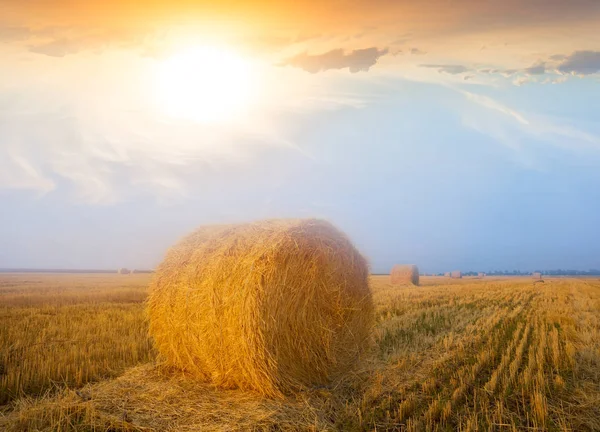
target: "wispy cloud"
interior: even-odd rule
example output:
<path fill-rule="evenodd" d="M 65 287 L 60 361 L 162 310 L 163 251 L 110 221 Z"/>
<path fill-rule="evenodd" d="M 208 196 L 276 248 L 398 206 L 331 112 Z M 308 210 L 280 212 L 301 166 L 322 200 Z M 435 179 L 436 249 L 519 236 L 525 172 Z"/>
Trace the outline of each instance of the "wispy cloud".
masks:
<path fill-rule="evenodd" d="M 517 86 L 521 86 L 527 83 L 529 83 L 533 81 L 530 76 L 520 76 L 513 79 L 512 83 Z"/>
<path fill-rule="evenodd" d="M 567 76 L 560 76 L 555 78 L 549 77 L 545 79 L 540 83 L 544 84 L 558 84 L 566 82 L 568 80 Z"/>
<path fill-rule="evenodd" d="M 420 67 L 432 68 L 437 69 L 439 72 L 444 73 L 452 74 L 453 75 L 465 73 L 473 70 L 463 65 L 457 64 L 421 64 Z"/>
<path fill-rule="evenodd" d="M 40 172 L 39 168 L 35 166 L 25 157 L 19 154 L 14 154 L 14 151 L 6 151 L 4 155 L 0 160 L 0 187 L 15 189 L 33 190 L 43 194 L 54 190 L 56 186 L 53 180 Z"/>
<path fill-rule="evenodd" d="M 566 79 L 556 67 L 556 60 L 564 60 L 567 56 L 553 56 L 554 59 L 551 58 L 546 61 L 539 61 L 531 66 L 520 69 L 485 68 L 477 67 L 477 65 L 453 64 L 419 64 L 420 67 L 435 69 L 441 74 L 455 75 L 468 74 L 463 77 L 464 81 L 477 77 L 483 78 L 485 77 L 500 76 L 505 78 L 516 86 L 521 86 L 528 83 L 551 83 L 558 84 L 566 81 Z M 549 78 L 542 80 L 537 78 L 545 75 L 550 75 Z"/>
<path fill-rule="evenodd" d="M 180 121 L 170 121 L 139 113 L 123 113 L 103 119 L 88 111 L 74 109 L 61 112 L 16 113 L 9 110 L 0 112 L 0 136 L 13 138 L 0 141 L 0 188 L 12 188 L 27 189 L 46 193 L 66 186 L 76 200 L 92 204 L 114 204 L 144 189 L 156 196 L 186 196 L 188 183 L 198 180 L 199 172 L 213 166 L 230 169 L 251 160 L 271 147 L 297 152 L 291 143 L 273 133 L 238 126 L 239 132 L 231 132 L 227 126 L 209 126 Z"/>
<path fill-rule="evenodd" d="M 580 129 L 565 119 L 530 113 L 525 113 L 504 104 L 490 97 L 459 89 L 455 89 L 464 95 L 466 99 L 479 107 L 475 109 L 468 107 L 462 112 L 463 122 L 467 127 L 474 129 L 517 151 L 523 150 L 523 143 L 532 143 L 532 139 L 547 143 L 553 146 L 572 151 L 600 151 L 600 137 Z M 482 112 L 479 108 L 481 107 L 487 108 Z"/>
<path fill-rule="evenodd" d="M 153 196 L 160 202 L 179 200 L 201 193 L 203 186 L 218 182 L 260 162 L 262 158 L 272 155 L 306 161 L 312 160 L 313 156 L 290 139 L 289 116 L 346 108 L 360 109 L 366 106 L 368 100 L 358 94 L 336 91 L 326 86 L 314 86 L 317 78 L 293 69 L 271 68 L 276 77 L 301 77 L 294 88 L 284 92 L 289 86 L 283 83 L 281 92 L 275 92 L 268 101 L 262 100 L 244 116 L 221 123 L 201 123 L 168 117 L 156 106 L 143 99 L 137 99 L 137 93 L 127 93 L 131 83 L 124 81 L 117 86 L 104 82 L 107 77 L 89 77 L 102 91 L 86 86 L 86 91 L 69 92 L 67 87 L 48 86 L 16 89 L 11 93 L 0 94 L 0 189 L 25 189 L 41 193 L 68 194 L 76 201 L 99 205 L 111 205 L 141 194 Z"/>
<path fill-rule="evenodd" d="M 32 33 L 31 29 L 25 26 L 4 26 L 0 25 L 0 41 L 6 42 L 19 41 L 25 40 L 29 39 Z"/>
<path fill-rule="evenodd" d="M 419 49 L 417 48 L 411 48 L 410 51 L 411 54 L 414 55 L 423 55 L 427 54 L 427 52 Z"/>
<path fill-rule="evenodd" d="M 34 53 L 47 55 L 51 57 L 63 57 L 67 55 L 80 52 L 83 48 L 87 48 L 85 41 L 81 41 L 70 39 L 58 39 L 53 41 L 32 45 L 29 47 L 29 51 Z"/>
<path fill-rule="evenodd" d="M 461 92 L 464 94 L 467 99 L 479 105 L 494 111 L 496 111 L 513 118 L 514 120 L 523 125 L 528 125 L 529 121 L 525 119 L 523 115 L 516 111 L 502 104 L 487 96 L 477 94 L 462 90 Z"/>

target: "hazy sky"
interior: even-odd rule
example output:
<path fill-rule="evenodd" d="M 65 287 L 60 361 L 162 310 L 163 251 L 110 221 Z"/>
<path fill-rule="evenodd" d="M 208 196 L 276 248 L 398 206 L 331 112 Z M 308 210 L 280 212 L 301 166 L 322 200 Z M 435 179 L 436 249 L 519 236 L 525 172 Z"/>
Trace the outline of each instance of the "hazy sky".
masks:
<path fill-rule="evenodd" d="M 375 272 L 387 271 L 393 263 L 417 263 L 422 271 L 575 268 L 600 268 L 600 2 L 596 0 L 422 1 L 340 0 L 285 2 L 207 1 L 120 1 L 74 2 L 63 0 L 0 1 L 0 267 L 108 268 L 156 266 L 168 246 L 198 225 L 282 217 L 324 217 L 346 231 L 369 259 Z M 178 62 L 186 52 L 194 52 L 193 61 Z"/>

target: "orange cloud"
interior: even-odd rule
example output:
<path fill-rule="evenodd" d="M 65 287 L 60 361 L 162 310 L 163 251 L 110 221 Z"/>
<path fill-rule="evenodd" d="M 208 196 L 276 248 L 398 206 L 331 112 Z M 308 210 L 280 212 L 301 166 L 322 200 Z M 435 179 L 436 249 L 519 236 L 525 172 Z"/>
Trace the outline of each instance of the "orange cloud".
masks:
<path fill-rule="evenodd" d="M 390 31 L 394 29 L 404 34 L 409 26 L 420 33 L 475 32 L 498 29 L 567 23 L 575 21 L 595 21 L 600 15 L 600 3 L 595 0 L 508 0 L 501 2 L 483 2 L 476 0 L 423 0 L 418 2 L 411 0 L 400 0 L 392 2 L 388 0 L 300 0 L 292 2 L 275 2 L 267 0 L 153 0 L 142 2 L 135 0 L 98 0 L 74 2 L 70 0 L 22 0 L 6 2 L 0 8 L 3 21 L 37 27 L 51 25 L 57 26 L 117 28 L 138 28 L 185 24 L 216 24 L 232 25 L 243 31 L 248 28 L 268 32 L 315 32 L 355 34 L 369 28 Z"/>
<path fill-rule="evenodd" d="M 288 63 L 310 70 L 324 70 L 344 64 L 351 70 L 355 61 L 360 64 L 359 69 L 368 69 L 374 62 L 369 49 L 389 48 L 390 52 L 420 54 L 409 61 L 434 65 L 463 64 L 465 69 L 498 68 L 504 70 L 521 70 L 554 55 L 579 51 L 600 51 L 600 40 L 597 30 L 600 19 L 600 0 L 511 0 L 488 2 L 476 0 L 397 0 L 300 0 L 292 2 L 274 2 L 270 0 L 151 0 L 144 2 L 136 0 L 96 0 L 74 2 L 70 0 L 19 0 L 0 4 L 0 40 L 21 45 L 34 52 L 54 56 L 65 56 L 85 50 L 100 50 L 118 46 L 136 47 L 145 55 L 158 55 L 185 39 L 233 44 L 249 50 L 276 56 L 278 62 L 288 58 Z M 534 74 L 543 72 L 540 67 L 527 71 Z M 570 37 L 563 36 L 568 29 Z"/>
<path fill-rule="evenodd" d="M 353 73 L 364 71 L 368 71 L 377 61 L 382 56 L 388 53 L 387 49 L 379 49 L 375 47 L 361 49 L 346 53 L 341 49 L 337 49 L 318 55 L 310 55 L 303 53 L 287 60 L 284 64 L 298 67 L 303 69 L 308 72 L 315 73 L 332 69 L 343 69 L 347 68 Z"/>

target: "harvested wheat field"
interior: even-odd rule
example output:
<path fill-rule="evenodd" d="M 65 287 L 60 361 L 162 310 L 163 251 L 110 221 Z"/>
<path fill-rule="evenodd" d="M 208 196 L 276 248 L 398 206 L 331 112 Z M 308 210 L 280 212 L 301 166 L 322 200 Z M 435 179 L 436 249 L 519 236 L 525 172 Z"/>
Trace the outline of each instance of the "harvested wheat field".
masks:
<path fill-rule="evenodd" d="M 535 284 L 531 278 L 450 279 L 441 277 L 421 277 L 421 286 L 398 290 L 386 276 L 371 276 L 375 318 L 368 354 L 334 385 L 315 386 L 278 398 L 267 398 L 252 390 L 224 389 L 193 379 L 192 374 L 158 364 L 143 310 L 151 275 L 111 275 L 0 275 L 0 393 L 1 397 L 0 430 L 89 431 L 359 430 L 466 431 L 486 430 L 529 431 L 600 431 L 600 279 L 546 278 L 544 284 Z"/>

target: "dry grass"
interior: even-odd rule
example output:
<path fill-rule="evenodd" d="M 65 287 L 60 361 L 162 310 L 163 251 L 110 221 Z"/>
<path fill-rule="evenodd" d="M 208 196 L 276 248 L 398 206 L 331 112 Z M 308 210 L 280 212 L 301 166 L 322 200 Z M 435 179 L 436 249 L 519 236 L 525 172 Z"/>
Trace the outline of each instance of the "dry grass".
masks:
<path fill-rule="evenodd" d="M 373 322 L 373 303 L 368 281 L 369 271 L 367 263 L 346 236 L 327 222 L 313 219 L 301 220 L 264 220 L 250 224 L 205 226 L 186 237 L 169 251 L 164 261 L 158 268 L 150 290 L 148 305 L 150 332 L 165 364 L 175 367 L 224 388 L 250 389 L 268 396 L 280 396 L 314 385 L 326 385 L 345 376 L 365 350 Z"/>
<path fill-rule="evenodd" d="M 41 399 L 24 396 L 4 407 L 5 418 L 0 413 L 0 430 L 16 431 L 37 430 L 143 430 L 147 431 L 224 430 L 445 430 L 600 431 L 600 281 L 596 279 L 549 279 L 541 286 L 528 278 L 453 279 L 430 277 L 421 278 L 421 287 L 399 290 L 390 284 L 388 276 L 372 277 L 377 322 L 373 333 L 374 348 L 365 366 L 351 374 L 345 386 L 307 390 L 281 400 L 266 399 L 256 394 L 238 390 L 220 390 L 188 379 L 180 373 L 165 370 L 150 363 L 129 370 L 117 378 L 86 385 L 75 392 L 74 388 Z M 106 275 L 97 280 L 88 279 L 89 289 L 102 282 L 106 291 L 130 278 Z M 37 363 L 23 364 L 23 374 L 45 363 L 40 357 Z M 92 320 L 88 320 L 79 331 L 98 331 Z M 112 326 L 105 337 L 116 341 L 122 338 Z M 112 346 L 104 345 L 108 357 L 119 358 Z M 113 303 L 116 318 L 123 312 L 118 303 Z M 18 306 L 7 306 L 0 296 L 2 312 Z M 63 276 L 53 276 L 53 284 L 60 286 Z M 14 337 L 28 337 L 25 333 L 13 333 Z M 32 306 L 31 314 L 44 306 Z M 43 332 L 43 326 L 28 331 Z M 137 312 L 143 323 L 142 309 Z"/>

